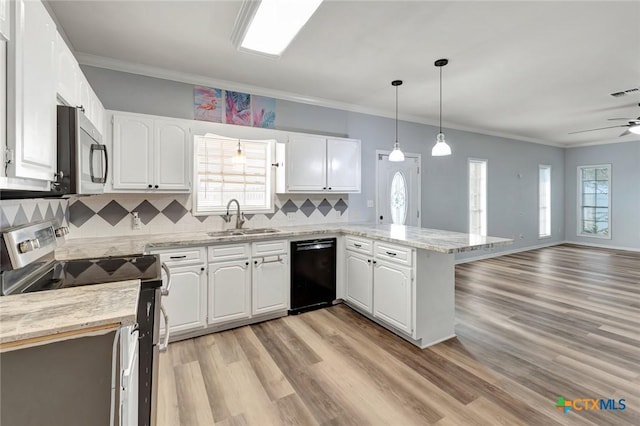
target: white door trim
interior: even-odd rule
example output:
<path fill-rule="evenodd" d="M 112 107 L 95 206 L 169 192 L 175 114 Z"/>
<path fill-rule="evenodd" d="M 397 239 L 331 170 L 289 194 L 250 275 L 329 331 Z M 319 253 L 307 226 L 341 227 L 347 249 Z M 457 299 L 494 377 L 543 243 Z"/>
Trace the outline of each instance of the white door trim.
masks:
<path fill-rule="evenodd" d="M 375 178 L 376 182 L 375 193 L 375 222 L 378 223 L 378 219 L 380 215 L 379 208 L 379 196 L 378 161 L 380 155 L 389 155 L 391 151 L 387 150 L 375 150 Z M 422 221 L 421 204 L 421 181 L 422 171 L 421 158 L 421 154 L 417 153 L 404 152 L 405 157 L 417 158 L 418 162 L 419 177 L 417 180 L 418 189 L 417 187 L 417 199 L 418 211 L 420 215 L 419 220 L 420 226 Z"/>

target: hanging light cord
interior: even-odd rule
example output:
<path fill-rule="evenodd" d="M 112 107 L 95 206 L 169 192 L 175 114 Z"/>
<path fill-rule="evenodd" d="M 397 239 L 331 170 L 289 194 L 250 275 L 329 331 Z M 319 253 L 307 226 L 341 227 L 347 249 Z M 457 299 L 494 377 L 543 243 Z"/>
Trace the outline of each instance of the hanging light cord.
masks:
<path fill-rule="evenodd" d="M 395 137 L 396 135 L 395 141 L 397 145 L 398 141 L 398 87 L 396 84 L 396 108 L 395 131 Z"/>
<path fill-rule="evenodd" d="M 439 127 L 440 128 L 439 132 L 442 133 L 442 66 L 440 66 L 440 108 Z"/>

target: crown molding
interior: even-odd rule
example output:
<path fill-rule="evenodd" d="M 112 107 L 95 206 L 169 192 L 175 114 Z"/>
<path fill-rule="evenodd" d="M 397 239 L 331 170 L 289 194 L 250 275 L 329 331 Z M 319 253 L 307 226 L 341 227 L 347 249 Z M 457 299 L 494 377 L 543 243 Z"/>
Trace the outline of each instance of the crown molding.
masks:
<path fill-rule="evenodd" d="M 340 102 L 328 99 L 308 96 L 291 92 L 282 91 L 194 74 L 136 63 L 80 52 L 74 52 L 79 64 L 95 67 L 184 83 L 189 84 L 220 88 L 227 90 L 239 91 L 288 101 L 370 115 L 394 119 L 394 112 L 365 106 Z M 453 123 L 443 122 L 443 128 L 468 132 L 563 148 L 621 142 L 621 141 L 580 143 L 576 144 L 569 144 L 532 138 L 520 135 L 503 132 L 497 132 Z M 423 117 L 405 114 L 400 114 L 399 120 L 438 127 L 438 121 L 427 120 Z"/>

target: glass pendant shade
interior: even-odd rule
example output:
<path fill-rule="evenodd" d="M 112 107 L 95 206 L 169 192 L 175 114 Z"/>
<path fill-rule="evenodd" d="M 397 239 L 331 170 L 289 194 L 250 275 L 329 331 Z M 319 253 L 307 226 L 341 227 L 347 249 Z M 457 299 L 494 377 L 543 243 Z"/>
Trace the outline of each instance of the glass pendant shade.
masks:
<path fill-rule="evenodd" d="M 232 158 L 232 163 L 235 164 L 245 164 L 246 162 L 246 157 L 240 146 L 240 141 L 238 141 L 238 145 L 237 150 L 233 157 Z"/>
<path fill-rule="evenodd" d="M 400 150 L 398 142 L 396 141 L 393 149 L 389 156 L 388 160 L 391 162 L 403 162 L 405 158 L 403 152 Z"/>
<path fill-rule="evenodd" d="M 436 144 L 432 149 L 432 156 L 444 156 L 451 155 L 451 150 L 450 146 L 446 143 L 444 133 L 438 133 L 437 138 Z"/>
<path fill-rule="evenodd" d="M 640 124 L 635 124 L 637 125 L 632 126 L 629 128 L 629 132 L 640 135 Z"/>

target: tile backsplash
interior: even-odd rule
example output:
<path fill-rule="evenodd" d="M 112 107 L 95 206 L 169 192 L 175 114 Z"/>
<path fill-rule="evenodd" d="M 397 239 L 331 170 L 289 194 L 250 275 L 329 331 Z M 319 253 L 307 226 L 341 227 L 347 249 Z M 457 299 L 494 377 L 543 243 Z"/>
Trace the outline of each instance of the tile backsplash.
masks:
<path fill-rule="evenodd" d="M 94 196 L 72 198 L 69 203 L 68 214 L 70 230 L 69 238 L 101 237 L 108 236 L 208 231 L 213 231 L 233 227 L 235 223 L 235 215 L 230 223 L 225 223 L 220 215 L 202 216 L 192 216 L 191 211 L 191 194 L 103 194 Z M 348 196 L 328 194 L 312 195 L 293 195 L 289 194 L 275 197 L 275 212 L 268 214 L 245 214 L 246 221 L 244 226 L 248 228 L 342 222 L 348 222 Z M 142 224 L 140 230 L 134 230 L 132 212 L 137 211 Z M 290 213 L 294 214 L 292 218 L 288 218 Z"/>
<path fill-rule="evenodd" d="M 68 226 L 69 210 L 69 200 L 56 198 L 49 199 L 31 199 L 9 200 L 0 200 L 0 231 L 5 229 L 19 226 L 27 223 L 45 220 L 56 219 L 61 226 Z"/>

